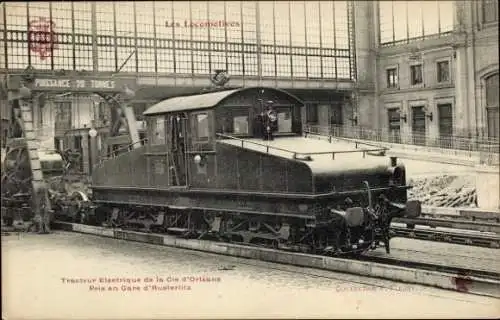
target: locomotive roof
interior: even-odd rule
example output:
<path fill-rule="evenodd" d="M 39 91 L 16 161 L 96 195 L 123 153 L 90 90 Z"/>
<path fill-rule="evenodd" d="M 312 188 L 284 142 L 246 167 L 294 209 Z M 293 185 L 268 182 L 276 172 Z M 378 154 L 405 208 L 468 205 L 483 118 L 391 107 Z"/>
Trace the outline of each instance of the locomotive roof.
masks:
<path fill-rule="evenodd" d="M 226 98 L 232 95 L 246 90 L 259 89 L 278 91 L 283 93 L 302 104 L 302 101 L 295 96 L 283 90 L 275 88 L 257 87 L 247 87 L 245 88 L 241 88 L 207 93 L 185 96 L 175 97 L 167 99 L 153 105 L 146 110 L 142 115 L 149 116 L 166 113 L 182 111 L 187 111 L 211 108 L 216 106 Z"/>
<path fill-rule="evenodd" d="M 362 150 L 372 150 L 377 149 L 372 146 L 366 146 L 360 145 L 356 149 L 354 143 L 341 140 L 335 139 L 331 143 L 322 139 L 318 139 L 300 136 L 294 137 L 277 137 L 271 141 L 264 141 L 258 138 L 244 139 L 243 148 L 272 155 L 289 159 L 294 159 L 294 152 L 299 156 L 309 153 L 314 153 L 310 155 L 313 161 L 298 160 L 308 165 L 315 174 L 338 171 L 351 170 L 368 169 L 378 165 L 387 165 L 387 158 L 367 155 L 363 158 Z M 242 146 L 241 141 L 234 139 L 223 139 L 218 142 L 234 145 L 240 147 Z M 340 152 L 335 154 L 335 159 L 332 159 L 332 152 Z M 347 151 L 359 151 L 350 153 L 341 153 Z M 327 154 L 319 154 L 317 153 L 331 152 Z"/>

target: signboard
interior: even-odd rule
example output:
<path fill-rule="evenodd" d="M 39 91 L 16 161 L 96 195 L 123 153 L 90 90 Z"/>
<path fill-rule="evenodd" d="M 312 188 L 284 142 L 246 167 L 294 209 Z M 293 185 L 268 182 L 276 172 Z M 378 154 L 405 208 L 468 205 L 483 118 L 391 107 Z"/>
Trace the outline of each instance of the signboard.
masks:
<path fill-rule="evenodd" d="M 39 88 L 47 88 L 70 89 L 109 89 L 113 90 L 117 87 L 115 80 L 101 80 L 91 79 L 93 80 L 85 79 L 52 79 L 36 78 L 34 82 L 34 89 Z"/>
<path fill-rule="evenodd" d="M 126 78 L 116 78 L 106 77 L 86 76 L 72 75 L 60 76 L 42 74 L 38 75 L 33 75 L 32 80 L 26 81 L 22 75 L 9 75 L 9 77 L 7 85 L 9 90 L 18 90 L 22 82 L 33 91 L 75 92 L 122 92 L 126 86 L 127 87 L 133 90 L 136 86 L 136 79 Z"/>

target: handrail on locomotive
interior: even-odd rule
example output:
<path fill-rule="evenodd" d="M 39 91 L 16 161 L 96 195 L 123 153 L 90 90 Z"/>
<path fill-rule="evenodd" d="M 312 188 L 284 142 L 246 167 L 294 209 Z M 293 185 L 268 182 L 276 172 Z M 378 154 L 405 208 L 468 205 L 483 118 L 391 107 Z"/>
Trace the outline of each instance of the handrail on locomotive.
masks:
<path fill-rule="evenodd" d="M 108 153 L 104 156 L 100 157 L 99 162 L 100 163 L 109 159 L 111 159 L 117 157 L 117 156 L 126 154 L 127 151 L 132 151 L 135 146 L 140 145 L 142 145 L 141 146 L 146 144 L 148 140 L 148 138 L 144 138 L 144 139 L 139 140 L 125 146 L 120 147 Z"/>
<path fill-rule="evenodd" d="M 216 136 L 222 138 L 236 140 L 241 142 L 241 147 L 243 148 L 245 143 L 260 146 L 266 147 L 266 153 L 269 153 L 270 149 L 286 152 L 292 155 L 294 159 L 309 160 L 313 160 L 310 158 L 300 156 L 323 155 L 331 154 L 334 160 L 336 154 L 353 153 L 362 153 L 364 158 L 368 152 L 384 152 L 389 149 L 385 147 L 375 147 L 371 149 L 358 149 L 358 142 L 355 143 L 355 150 L 328 151 L 304 152 L 298 152 L 287 149 L 277 147 L 266 144 L 253 141 L 225 134 L 220 133 L 216 133 Z"/>

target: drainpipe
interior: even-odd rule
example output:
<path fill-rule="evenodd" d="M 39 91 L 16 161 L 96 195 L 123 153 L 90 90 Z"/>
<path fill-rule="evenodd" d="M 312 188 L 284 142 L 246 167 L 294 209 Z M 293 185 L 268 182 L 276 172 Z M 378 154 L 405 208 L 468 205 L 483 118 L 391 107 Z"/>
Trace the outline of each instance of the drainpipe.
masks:
<path fill-rule="evenodd" d="M 476 73 L 475 44 L 475 31 L 473 15 L 476 11 L 478 7 L 475 2 L 471 1 L 472 2 L 468 2 L 469 8 L 468 12 L 469 12 L 467 31 L 470 41 L 468 41 L 467 53 L 468 59 L 469 97 L 468 95 L 469 112 L 470 116 L 469 121 L 469 129 L 474 140 L 478 138 L 479 134 L 478 129 L 478 115 L 480 115 L 476 101 Z"/>
<path fill-rule="evenodd" d="M 379 59 L 379 55 L 378 53 L 380 40 L 379 39 L 379 2 L 375 0 L 372 4 L 372 15 L 374 23 L 373 22 L 374 27 L 371 34 L 372 34 L 373 38 L 371 43 L 375 51 L 373 54 L 374 60 L 374 72 L 373 76 L 374 82 L 374 120 L 375 124 L 374 128 L 376 132 L 380 132 L 380 128 L 384 125 L 381 123 L 382 115 L 382 111 L 380 107 L 380 98 L 379 91 L 380 93 L 379 74 L 379 68 L 380 64 Z"/>

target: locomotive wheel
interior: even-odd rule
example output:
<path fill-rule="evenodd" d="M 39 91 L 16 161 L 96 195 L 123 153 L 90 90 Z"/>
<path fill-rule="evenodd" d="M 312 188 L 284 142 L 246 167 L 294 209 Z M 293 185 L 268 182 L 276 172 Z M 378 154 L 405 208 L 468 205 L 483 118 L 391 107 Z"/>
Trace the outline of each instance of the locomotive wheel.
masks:
<path fill-rule="evenodd" d="M 205 211 L 203 213 L 203 219 L 206 224 L 207 231 L 210 231 L 213 223 L 214 223 L 216 215 L 214 212 L 208 211 L 209 212 Z"/>
<path fill-rule="evenodd" d="M 101 206 L 96 208 L 95 213 L 93 217 L 93 219 L 90 219 L 93 225 L 100 226 L 107 226 L 107 222 L 111 213 L 111 208 L 105 206 Z"/>

